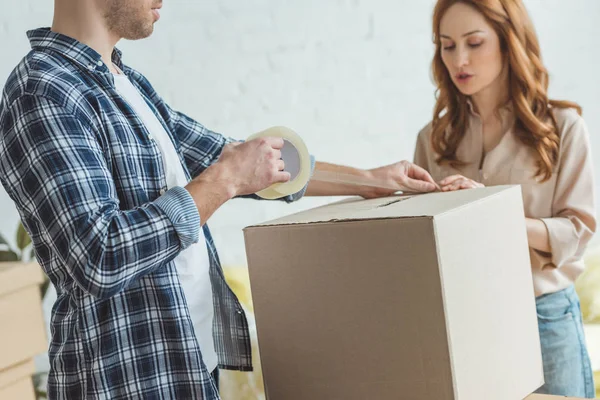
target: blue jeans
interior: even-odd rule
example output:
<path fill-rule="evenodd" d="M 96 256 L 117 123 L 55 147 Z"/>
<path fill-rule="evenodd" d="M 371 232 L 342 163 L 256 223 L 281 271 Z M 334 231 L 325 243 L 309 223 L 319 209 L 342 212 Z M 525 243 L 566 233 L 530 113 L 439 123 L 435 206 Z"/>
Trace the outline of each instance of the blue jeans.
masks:
<path fill-rule="evenodd" d="M 542 352 L 545 385 L 538 389 L 537 393 L 588 398 L 595 398 L 595 392 L 593 375 L 584 337 L 582 318 L 579 299 L 573 286 L 561 291 L 540 296 L 536 300 L 536 304 Z"/>

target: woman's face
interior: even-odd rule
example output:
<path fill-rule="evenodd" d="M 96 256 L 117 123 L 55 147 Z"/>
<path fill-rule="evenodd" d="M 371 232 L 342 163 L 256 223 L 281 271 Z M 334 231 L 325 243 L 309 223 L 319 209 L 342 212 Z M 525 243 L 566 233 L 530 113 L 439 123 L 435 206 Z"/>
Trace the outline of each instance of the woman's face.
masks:
<path fill-rule="evenodd" d="M 472 7 L 463 3 L 456 3 L 447 10 L 440 22 L 441 58 L 458 90 L 465 95 L 472 96 L 487 88 L 500 79 L 504 63 L 499 38 L 492 26 L 488 23 L 482 14 Z"/>

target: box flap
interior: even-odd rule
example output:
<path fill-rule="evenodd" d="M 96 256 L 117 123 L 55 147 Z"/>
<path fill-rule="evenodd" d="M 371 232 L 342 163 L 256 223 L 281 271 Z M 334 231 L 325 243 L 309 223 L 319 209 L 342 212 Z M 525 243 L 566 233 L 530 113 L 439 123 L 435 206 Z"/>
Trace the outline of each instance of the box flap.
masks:
<path fill-rule="evenodd" d="M 40 266 L 35 262 L 30 262 L 26 263 L 22 262 L 2 262 L 0 265 L 0 296 L 16 291 L 31 285 L 40 285 L 43 281 L 43 272 Z"/>
<path fill-rule="evenodd" d="M 441 192 L 413 195 L 404 195 L 366 200 L 359 198 L 352 198 L 297 213 L 274 220 L 255 225 L 254 226 L 265 226 L 299 224 L 307 224 L 311 223 L 396 218 L 421 217 L 434 217 L 464 206 L 506 190 L 518 190 L 517 186 L 512 185 L 498 186 L 450 192 Z"/>

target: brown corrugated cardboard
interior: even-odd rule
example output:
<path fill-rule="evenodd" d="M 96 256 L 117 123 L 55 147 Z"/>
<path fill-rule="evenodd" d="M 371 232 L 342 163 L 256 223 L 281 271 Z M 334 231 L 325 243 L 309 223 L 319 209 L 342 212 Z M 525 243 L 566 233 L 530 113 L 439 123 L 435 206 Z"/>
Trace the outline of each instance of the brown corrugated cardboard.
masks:
<path fill-rule="evenodd" d="M 350 200 L 306 211 L 274 221 L 246 228 L 244 232 L 265 385 L 268 400 L 342 399 L 479 400 L 521 400 L 544 383 L 532 281 L 520 188 L 516 185 L 451 192 L 370 200 Z"/>
<path fill-rule="evenodd" d="M 46 332 L 43 317 L 39 285 L 42 281 L 42 273 L 38 264 L 32 263 L 0 263 L 0 319 L 1 323 L 0 328 L 0 374 L 7 368 L 30 358 L 47 350 Z"/>

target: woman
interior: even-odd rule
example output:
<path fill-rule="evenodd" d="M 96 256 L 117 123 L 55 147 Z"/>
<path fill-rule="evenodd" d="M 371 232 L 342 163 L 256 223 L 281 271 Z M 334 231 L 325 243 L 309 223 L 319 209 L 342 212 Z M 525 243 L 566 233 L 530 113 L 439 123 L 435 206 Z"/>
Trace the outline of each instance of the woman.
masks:
<path fill-rule="evenodd" d="M 433 75 L 438 88 L 433 120 L 419 134 L 414 162 L 428 170 L 444 191 L 477 188 L 486 185 L 521 184 L 525 210 L 546 384 L 538 391 L 542 393 L 594 398 L 593 376 L 585 343 L 579 302 L 573 283 L 583 268 L 582 254 L 596 227 L 593 192 L 593 171 L 588 134 L 578 105 L 572 102 L 549 100 L 547 96 L 548 74 L 541 60 L 539 44 L 532 24 L 521 0 L 439 0 L 434 10 L 433 29 L 436 51 L 433 61 Z"/>

